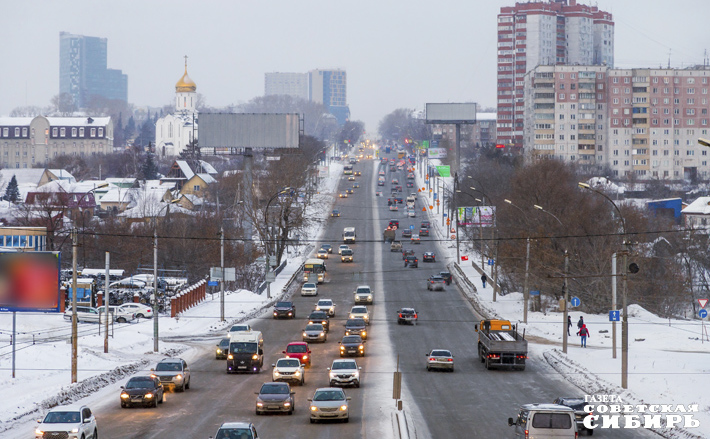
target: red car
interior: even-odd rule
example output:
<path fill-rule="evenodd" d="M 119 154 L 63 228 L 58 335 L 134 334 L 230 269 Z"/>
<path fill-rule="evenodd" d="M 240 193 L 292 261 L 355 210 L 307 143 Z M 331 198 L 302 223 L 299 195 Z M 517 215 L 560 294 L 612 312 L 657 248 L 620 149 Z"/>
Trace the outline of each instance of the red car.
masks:
<path fill-rule="evenodd" d="M 311 363 L 311 359 L 310 357 L 311 351 L 308 346 L 307 342 L 292 342 L 287 345 L 286 350 L 282 351 L 286 356 L 288 358 L 298 358 L 303 366 L 309 367 Z"/>

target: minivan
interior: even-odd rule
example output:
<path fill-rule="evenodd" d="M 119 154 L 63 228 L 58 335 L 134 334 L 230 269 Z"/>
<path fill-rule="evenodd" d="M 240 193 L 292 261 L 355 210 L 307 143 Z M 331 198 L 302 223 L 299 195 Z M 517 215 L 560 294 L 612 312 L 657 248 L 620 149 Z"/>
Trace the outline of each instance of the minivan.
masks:
<path fill-rule="evenodd" d="M 508 425 L 515 427 L 514 433 L 512 437 L 518 439 L 576 439 L 578 436 L 578 432 L 573 409 L 565 406 L 554 404 L 526 404 L 521 407 L 516 419 L 512 418 L 508 418 Z"/>

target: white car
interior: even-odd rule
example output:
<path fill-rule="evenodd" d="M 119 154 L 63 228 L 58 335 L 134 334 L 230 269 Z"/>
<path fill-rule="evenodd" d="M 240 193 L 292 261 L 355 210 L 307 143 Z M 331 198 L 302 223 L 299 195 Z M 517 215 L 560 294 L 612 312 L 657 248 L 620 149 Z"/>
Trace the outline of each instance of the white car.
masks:
<path fill-rule="evenodd" d="M 316 311 L 325 311 L 331 317 L 335 317 L 335 304 L 332 299 L 321 299 L 316 303 L 315 308 Z"/>
<path fill-rule="evenodd" d="M 334 359 L 331 367 L 327 369 L 329 372 L 329 386 L 334 387 L 337 385 L 351 385 L 355 387 L 360 387 L 360 373 L 361 367 L 358 367 L 357 362 L 353 359 Z"/>
<path fill-rule="evenodd" d="M 319 259 L 328 259 L 328 253 L 327 249 L 322 248 L 318 250 L 316 256 Z"/>
<path fill-rule="evenodd" d="M 122 306 L 109 306 L 109 310 L 113 317 L 113 321 L 120 323 L 125 323 L 134 321 L 136 318 L 135 314 L 131 311 Z M 99 313 L 103 315 L 106 311 L 105 310 L 105 305 L 98 308 Z"/>
<path fill-rule="evenodd" d="M 408 217 L 416 217 L 416 211 L 413 209 L 408 209 L 407 213 Z"/>
<path fill-rule="evenodd" d="M 362 318 L 366 324 L 370 324 L 370 317 L 369 312 L 366 306 L 358 305 L 352 307 L 348 319 L 358 318 Z"/>
<path fill-rule="evenodd" d="M 301 296 L 316 296 L 318 295 L 317 288 L 317 284 L 315 283 L 304 283 L 301 289 Z"/>
<path fill-rule="evenodd" d="M 374 299 L 373 294 L 373 290 L 367 285 L 361 285 L 356 288 L 354 295 L 354 300 L 355 304 L 359 304 L 363 303 L 368 304 L 373 304 Z"/>
<path fill-rule="evenodd" d="M 35 431 L 35 435 L 36 439 L 59 437 L 70 439 L 98 439 L 98 429 L 95 417 L 89 408 L 83 405 L 55 406 L 45 415 L 44 419 L 36 421 L 39 423 Z"/>
<path fill-rule="evenodd" d="M 342 254 L 342 250 L 346 249 L 350 249 L 351 248 L 347 245 L 340 245 L 338 249 L 338 254 L 340 255 Z"/>
<path fill-rule="evenodd" d="M 317 388 L 312 398 L 309 398 L 310 405 L 309 409 L 310 415 L 310 422 L 314 423 L 318 421 L 327 419 L 340 420 L 347 423 L 349 420 L 349 411 L 348 402 L 351 398 L 346 396 L 344 391 L 339 388 L 329 388 Z"/>
<path fill-rule="evenodd" d="M 133 303 L 129 302 L 121 305 L 121 307 L 131 311 L 135 314 L 136 318 L 140 319 L 141 318 L 153 318 L 153 311 L 151 307 L 141 303 Z"/>
<path fill-rule="evenodd" d="M 281 381 L 293 383 L 303 386 L 305 383 L 305 369 L 298 358 L 281 358 L 274 364 L 272 364 L 272 381 L 276 382 Z"/>

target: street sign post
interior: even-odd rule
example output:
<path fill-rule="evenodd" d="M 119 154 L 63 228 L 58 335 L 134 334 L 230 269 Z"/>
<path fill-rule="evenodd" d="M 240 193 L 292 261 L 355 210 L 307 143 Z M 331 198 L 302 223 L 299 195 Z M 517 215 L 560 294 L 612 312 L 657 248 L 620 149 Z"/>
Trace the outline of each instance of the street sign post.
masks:
<path fill-rule="evenodd" d="M 529 290 L 529 295 L 532 296 L 538 296 L 540 295 L 540 291 L 538 290 L 531 290 L 530 292 Z"/>
<path fill-rule="evenodd" d="M 581 300 L 577 297 L 572 297 L 571 301 L 570 302 L 572 307 L 579 307 L 581 304 Z"/>
<path fill-rule="evenodd" d="M 618 310 L 613 310 L 609 311 L 609 321 L 615 322 L 616 321 L 620 321 L 620 311 Z"/>

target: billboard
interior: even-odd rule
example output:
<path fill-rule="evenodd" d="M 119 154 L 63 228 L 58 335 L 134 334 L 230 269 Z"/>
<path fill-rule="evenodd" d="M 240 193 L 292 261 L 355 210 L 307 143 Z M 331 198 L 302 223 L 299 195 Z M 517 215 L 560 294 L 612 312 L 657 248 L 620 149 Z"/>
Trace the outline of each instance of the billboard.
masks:
<path fill-rule="evenodd" d="M 446 158 L 447 156 L 447 149 L 443 148 L 431 148 L 431 146 L 428 150 L 428 157 L 433 159 L 436 158 L 436 159 L 441 158 Z"/>
<path fill-rule="evenodd" d="M 318 176 L 321 177 L 328 177 L 329 175 L 329 167 L 327 166 L 319 166 L 318 169 Z"/>
<path fill-rule="evenodd" d="M 300 135 L 300 115 L 295 113 L 277 114 L 227 113 L 199 113 L 199 148 L 213 149 L 216 153 L 242 148 L 269 149 L 298 148 Z"/>
<path fill-rule="evenodd" d="M 476 227 L 495 227 L 495 206 L 474 206 L 476 207 L 466 208 L 464 209 L 471 209 L 471 218 L 469 223 L 463 224 L 461 221 L 461 216 L 459 219 L 459 225 L 470 225 Z"/>
<path fill-rule="evenodd" d="M 0 312 L 59 312 L 60 258 L 59 252 L 0 252 Z"/>
<path fill-rule="evenodd" d="M 451 124 L 471 124 L 476 122 L 476 103 L 426 103 L 426 123 L 440 124 L 444 123 Z"/>

